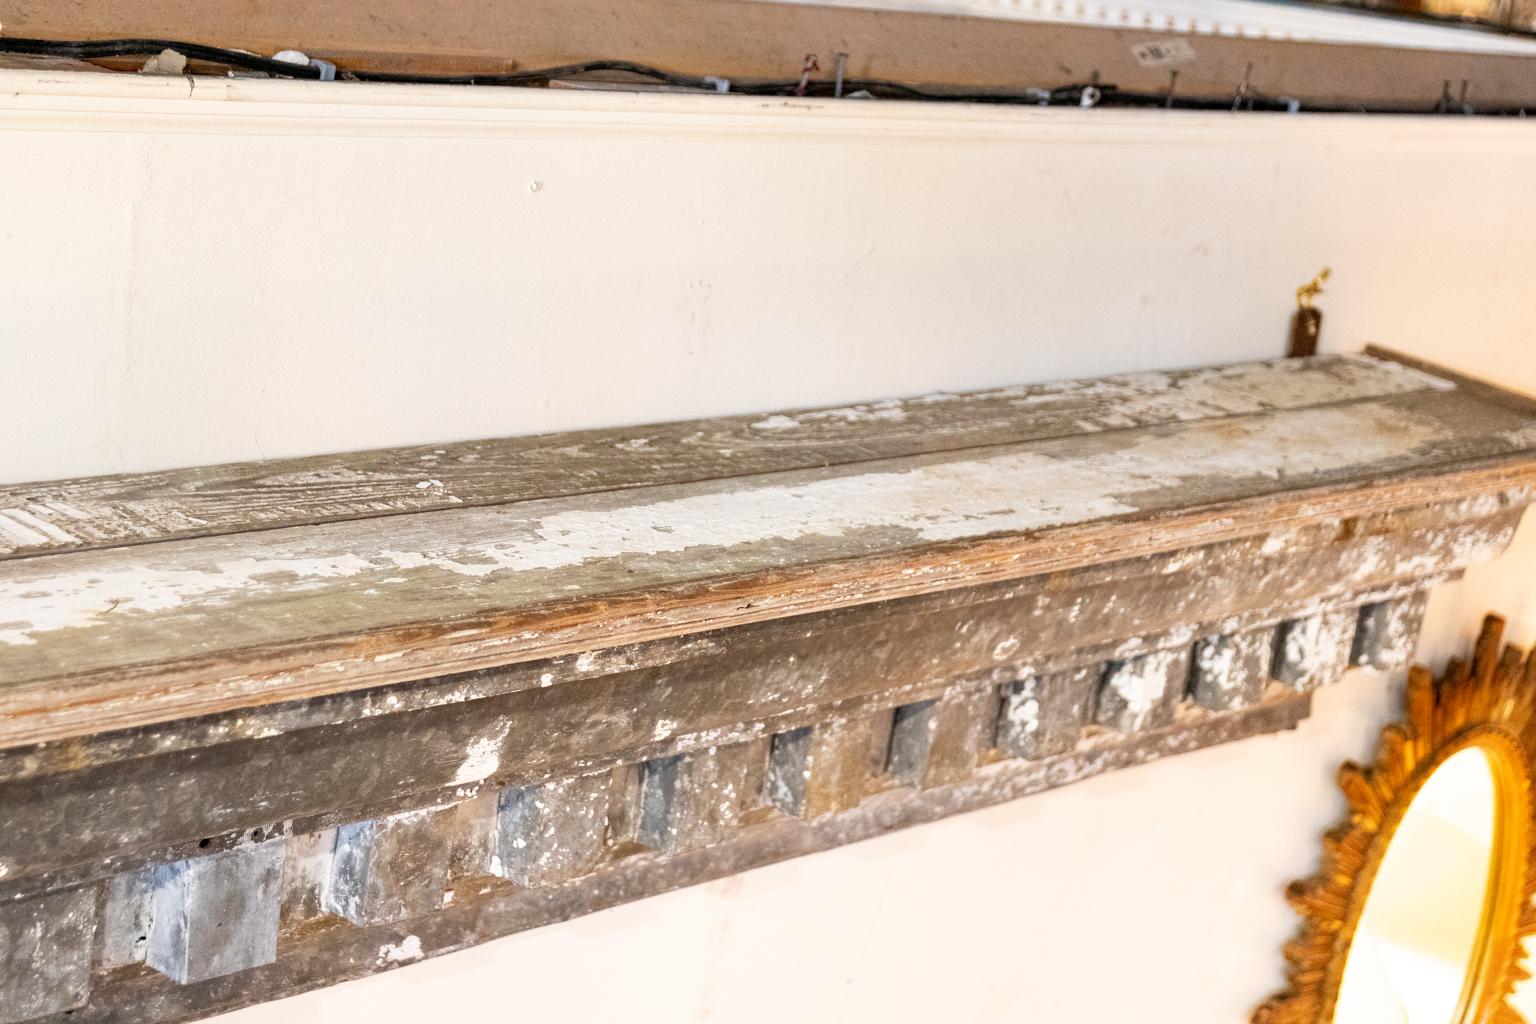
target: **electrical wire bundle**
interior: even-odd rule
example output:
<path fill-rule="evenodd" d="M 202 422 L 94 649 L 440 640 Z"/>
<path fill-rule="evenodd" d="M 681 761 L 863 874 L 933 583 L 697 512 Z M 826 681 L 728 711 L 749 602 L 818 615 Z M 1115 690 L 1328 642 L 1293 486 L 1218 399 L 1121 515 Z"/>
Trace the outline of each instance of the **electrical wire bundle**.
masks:
<path fill-rule="evenodd" d="M 106 59 L 158 55 L 168 50 L 191 60 L 239 71 L 302 80 L 337 80 L 382 83 L 522 87 L 544 87 L 558 81 L 577 81 L 594 76 L 626 75 L 633 79 L 684 89 L 712 92 L 728 91 L 745 95 L 828 97 L 855 94 L 872 98 L 1023 105 L 1091 107 L 1155 107 L 1179 109 L 1298 112 L 1302 104 L 1290 98 L 1263 96 L 1243 85 L 1234 99 L 1175 95 L 1171 85 L 1166 93 L 1125 90 L 1096 81 L 1049 88 L 1028 88 L 1017 90 L 964 90 L 922 86 L 882 79 L 811 79 L 804 75 L 795 80 L 727 82 L 722 78 L 677 73 L 626 60 L 594 60 L 549 67 L 490 74 L 436 74 L 338 69 L 327 62 L 286 59 L 258 55 L 245 51 L 163 39 L 115 39 L 91 41 L 63 41 L 0 36 L 0 53 L 96 61 Z M 1448 82 L 1444 94 L 1435 105 L 1380 106 L 1307 104 L 1309 113 L 1361 113 L 1400 114 L 1444 113 L 1525 116 L 1524 108 L 1471 109 L 1466 103 L 1450 104 Z"/>

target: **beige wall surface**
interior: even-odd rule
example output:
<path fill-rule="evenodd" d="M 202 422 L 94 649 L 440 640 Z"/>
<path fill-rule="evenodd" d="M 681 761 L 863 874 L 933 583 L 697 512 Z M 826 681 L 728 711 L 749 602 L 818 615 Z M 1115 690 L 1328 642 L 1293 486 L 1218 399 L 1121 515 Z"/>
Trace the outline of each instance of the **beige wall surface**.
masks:
<path fill-rule="evenodd" d="M 1279 355 L 1296 284 L 1332 264 L 1324 347 L 1353 350 L 1372 340 L 1535 392 L 1536 137 L 1520 122 L 1021 110 L 713 98 L 23 75 L 0 74 L 0 482 L 766 409 Z M 1132 769 L 1001 807 L 524 934 L 401 971 L 231 1015 L 231 1024 L 442 1019 L 677 1022 L 862 1021 L 1222 1022 L 1238 1020 L 1280 980 L 1279 947 L 1293 925 L 1279 888 L 1315 862 L 1318 832 L 1341 808 L 1330 779 L 1338 760 L 1368 754 L 1376 728 L 1393 713 L 1399 679 L 1359 671 L 1319 697 L 1316 715 L 1298 730 Z M 1519 640 L 1536 635 L 1536 525 L 1502 557 L 1435 595 L 1420 654 L 1434 664 L 1465 648 L 1485 608 L 1505 610 Z"/>

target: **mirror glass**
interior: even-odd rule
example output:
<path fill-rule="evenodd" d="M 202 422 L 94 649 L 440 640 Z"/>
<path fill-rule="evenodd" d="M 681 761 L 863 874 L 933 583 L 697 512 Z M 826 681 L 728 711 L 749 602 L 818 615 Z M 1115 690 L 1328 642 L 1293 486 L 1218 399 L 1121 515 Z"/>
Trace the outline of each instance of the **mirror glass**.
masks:
<path fill-rule="evenodd" d="M 1393 836 L 1367 898 L 1366 906 L 1348 954 L 1334 1016 L 1335 1024 L 1458 1024 L 1462 991 L 1477 950 L 1493 852 L 1498 798 L 1492 764 L 1483 749 L 1469 746 L 1448 758 L 1422 786 Z"/>

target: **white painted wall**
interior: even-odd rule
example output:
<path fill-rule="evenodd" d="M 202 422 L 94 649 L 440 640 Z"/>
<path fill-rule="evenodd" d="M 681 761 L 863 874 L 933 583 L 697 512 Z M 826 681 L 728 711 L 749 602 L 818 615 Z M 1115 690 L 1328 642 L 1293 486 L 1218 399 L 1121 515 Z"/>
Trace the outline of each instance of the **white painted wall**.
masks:
<path fill-rule="evenodd" d="M 1331 263 L 1325 342 L 1349 350 L 1374 339 L 1536 392 L 1536 201 L 1529 186 L 1536 136 L 1518 122 L 1012 110 L 251 82 L 229 84 L 3 73 L 0 86 L 0 477 L 6 481 L 755 410 L 1279 354 L 1296 284 Z M 1130 770 L 1002 807 L 490 944 L 400 972 L 241 1013 L 230 1024 L 293 1024 L 362 1018 L 385 1024 L 476 1012 L 495 1020 L 677 1022 L 882 1021 L 1235 1022 L 1279 981 L 1279 946 L 1292 924 L 1279 887 L 1314 863 L 1317 831 L 1339 811 L 1330 778 L 1338 760 L 1368 754 L 1375 728 L 1393 712 L 1395 681 L 1359 672 L 1322 696 L 1303 729 Z M 1484 608 L 1505 609 L 1522 639 L 1536 634 L 1536 526 L 1506 556 L 1435 596 L 1422 653 L 1434 663 L 1465 647 Z M 582 969 L 596 955 L 611 966 L 600 979 Z"/>

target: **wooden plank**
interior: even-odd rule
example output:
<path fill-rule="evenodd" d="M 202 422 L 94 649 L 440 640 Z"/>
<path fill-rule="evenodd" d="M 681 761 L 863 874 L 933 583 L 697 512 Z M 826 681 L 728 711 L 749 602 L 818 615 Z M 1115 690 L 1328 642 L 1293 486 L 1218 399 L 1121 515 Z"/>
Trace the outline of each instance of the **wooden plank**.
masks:
<path fill-rule="evenodd" d="M 849 74 L 957 87 L 1019 90 L 1098 80 L 1160 95 L 1168 89 L 1167 68 L 1142 65 L 1134 56 L 1136 45 L 1189 37 L 1137 26 L 1102 26 L 955 15 L 951 12 L 733 0 L 640 0 L 615 6 L 598 0 L 465 0 L 447 8 L 390 0 L 318 6 L 297 0 L 264 0 L 260 5 L 222 0 L 190 6 L 165 0 L 115 4 L 108 22 L 98 5 L 57 0 L 13 0 L 7 6 L 6 35 L 99 39 L 105 30 L 122 36 L 169 37 L 269 54 L 296 44 L 347 69 L 455 73 L 497 73 L 602 58 L 648 62 L 670 70 L 742 80 L 793 80 L 807 51 L 820 53 L 827 78 L 833 53 L 849 52 Z M 1198 61 L 1179 67 L 1178 94 L 1229 101 L 1245 79 L 1257 94 L 1355 106 L 1392 101 L 1425 111 L 1433 109 L 1443 82 L 1473 81 L 1475 103 L 1534 104 L 1528 57 L 1248 37 L 1211 33 L 1195 37 Z"/>
<path fill-rule="evenodd" d="M 0 672 L 1 703 L 31 690 L 40 714 L 110 683 L 129 704 L 152 700 L 176 721 L 110 732 L 115 713 L 80 705 L 75 739 L 0 751 L 0 907 L 43 907 L 60 892 L 88 892 L 99 942 L 85 941 L 85 963 L 107 987 L 76 1014 L 118 1005 L 169 1018 L 189 1007 L 205 1011 L 295 970 L 334 979 L 357 966 L 373 972 L 498 932 L 498 912 L 525 921 L 561 906 L 590 909 L 644 889 L 647 879 L 698 880 L 712 868 L 853 840 L 1149 758 L 1294 723 L 1308 698 L 1280 687 L 1209 710 L 1190 700 L 1222 687 L 1220 639 L 1277 631 L 1274 672 L 1302 692 L 1355 662 L 1400 658 L 1426 587 L 1505 544 L 1536 487 L 1536 412 L 1455 388 L 1429 388 L 1384 396 L 1122 427 L 839 466 L 693 482 L 12 559 L 1 565 Z M 231 696 L 230 679 L 277 671 L 339 676 L 335 689 L 278 705 L 270 690 L 208 717 L 180 718 Z M 367 662 L 327 664 L 314 653 L 341 637 Z M 1037 677 L 1082 683 L 1045 692 L 1017 683 Z M 196 700 L 165 697 L 200 672 Z M 136 603 L 97 609 L 89 600 L 121 592 Z M 1244 666 L 1262 665 L 1261 644 L 1247 645 Z M 469 674 L 457 643 L 477 645 Z"/>
<path fill-rule="evenodd" d="M 1536 396 L 1437 364 L 1407 354 L 1388 347 L 1370 344 L 1365 347 L 1362 354 L 1385 363 L 1394 363 L 1429 375 L 1439 381 L 1452 383 L 1460 391 L 1473 395 L 1479 399 L 1527 415 L 1536 414 Z"/>
<path fill-rule="evenodd" d="M 1050 571 L 1458 497 L 1490 503 L 1490 511 L 1526 501 L 1536 477 L 1536 419 L 1443 389 L 1381 399 L 1078 436 L 846 467 L 568 498 L 16 560 L 0 568 L 0 746 L 540 658 Z"/>
<path fill-rule="evenodd" d="M 19 70 L 36 72 L 51 71 L 75 71 L 96 72 L 102 70 L 96 64 L 70 58 L 54 57 L 44 57 L 14 54 L 0 53 L 0 70 Z"/>
<path fill-rule="evenodd" d="M 1017 646 L 1012 659 L 1024 665 L 1020 651 L 1075 652 L 1061 664 L 1028 663 L 1035 671 L 1055 671 L 1081 662 L 1075 650 L 1132 634 L 1236 616 L 1246 621 L 1265 608 L 1281 608 L 1286 616 L 1346 595 L 1360 602 L 1378 599 L 1365 592 L 1385 588 L 1397 591 L 1410 579 L 1415 589 L 1449 578 L 1471 561 L 1497 553 L 1511 536 L 1521 511 L 1514 505 L 1487 515 L 1482 503 L 1455 502 L 1348 520 L 1349 542 L 1339 540 L 1343 525 L 1325 520 L 1303 528 L 1126 561 L 1103 563 L 1054 574 L 906 598 L 892 605 L 852 606 L 816 614 L 817 631 L 858 630 L 873 643 L 886 643 L 887 630 L 908 622 L 951 621 L 958 630 L 969 621 L 953 619 L 977 609 L 961 648 L 966 658 L 981 658 Z M 455 704 L 530 689 L 558 688 L 602 676 L 649 670 L 702 659 L 772 657 L 771 650 L 805 658 L 803 619 L 789 618 L 604 649 L 299 702 L 263 706 L 122 732 L 97 733 L 70 743 L 0 749 L 0 780 L 30 777 L 294 731 Z M 1208 582 L 1202 597 L 1173 600 L 1166 595 L 1172 579 L 1190 571 Z M 1015 624 L 991 620 L 986 605 L 1026 597 L 1035 603 L 1020 605 Z M 887 672 L 901 672 L 900 662 L 889 656 Z M 1059 602 L 1069 589 L 1074 595 L 1067 605 Z"/>
<path fill-rule="evenodd" d="M 667 641 L 654 659 L 644 649 L 618 652 L 611 661 L 573 659 L 510 670 L 510 678 L 433 682 L 458 698 L 411 708 L 389 694 L 367 703 L 349 699 L 310 718 L 279 710 L 195 725 L 202 737 L 179 749 L 161 734 L 79 741 L 3 760 L 9 781 L 0 781 L 0 859 L 10 883 L 68 865 L 318 814 L 335 813 L 337 825 L 397 810 L 392 804 L 416 795 L 483 785 L 527 785 L 554 776 L 775 734 L 822 720 L 807 709 L 878 700 L 872 711 L 936 697 L 955 682 L 1010 666 L 1010 659 L 1123 658 L 1131 640 L 1143 651 L 1176 628 L 1188 637 L 1321 612 L 1329 600 L 1350 607 L 1423 588 L 1426 573 L 1453 571 L 1481 545 L 1506 538 L 1515 520 L 1508 512 L 1489 524 L 1473 521 L 1452 529 L 1431 516 L 1419 529 L 1336 540 L 1336 528 L 1265 556 L 1268 537 L 1145 559 L 1012 583 L 964 596 L 940 595 L 716 632 L 706 641 Z M 176 799 L 166 800 L 167 780 L 174 780 Z"/>
<path fill-rule="evenodd" d="M 426 511 L 451 509 L 823 467 L 1063 436 L 1343 402 L 1443 387 L 1443 382 L 1422 371 L 1354 355 L 1167 372 L 1154 372 L 788 412 L 392 449 L 0 487 L 0 559 Z"/>

